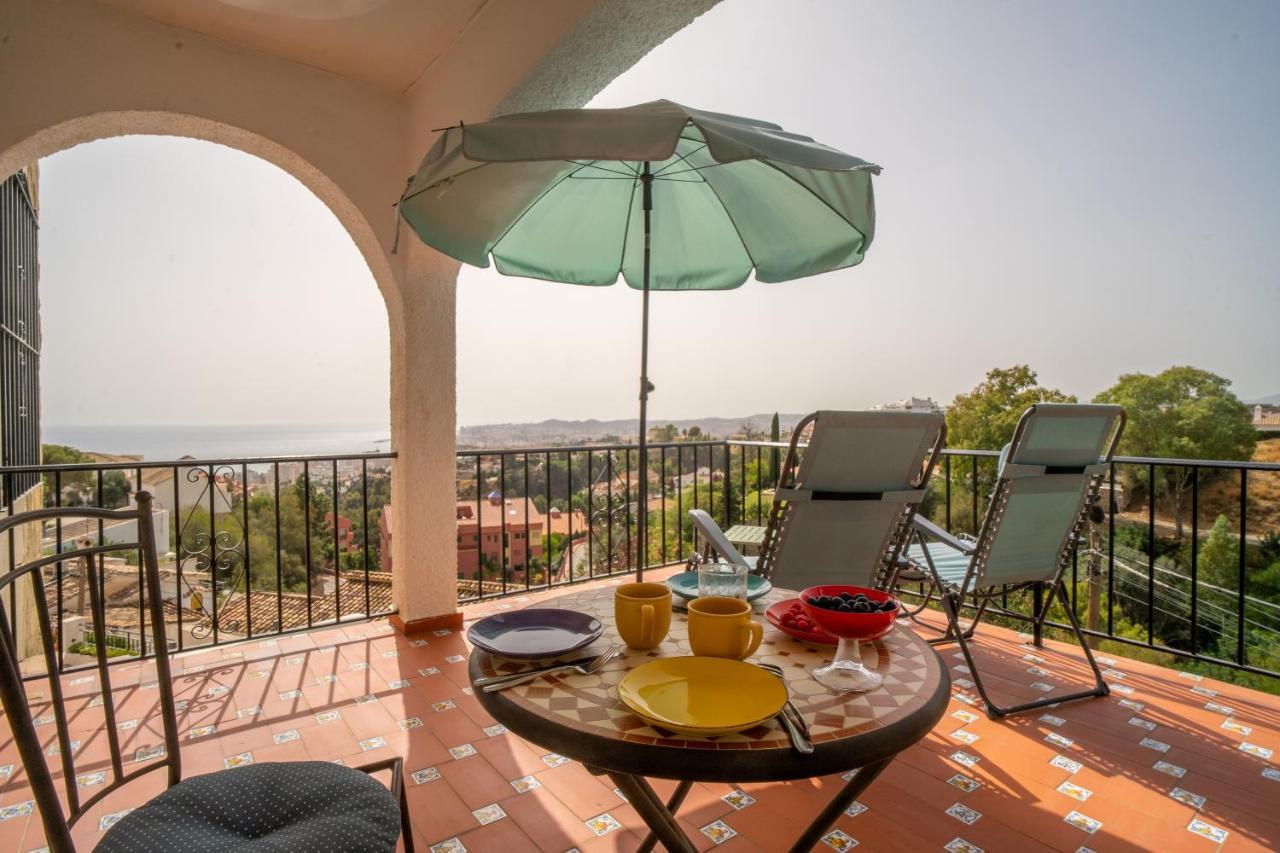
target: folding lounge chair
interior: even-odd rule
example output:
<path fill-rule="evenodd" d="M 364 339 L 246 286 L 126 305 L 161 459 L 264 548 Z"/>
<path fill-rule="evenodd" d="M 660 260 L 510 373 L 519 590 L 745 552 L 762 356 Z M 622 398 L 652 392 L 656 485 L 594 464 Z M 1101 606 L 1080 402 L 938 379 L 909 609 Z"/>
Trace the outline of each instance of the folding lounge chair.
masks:
<path fill-rule="evenodd" d="M 949 623 L 945 636 L 931 642 L 958 642 L 989 717 L 995 718 L 1060 702 L 1106 695 L 1110 692 L 1083 635 L 1061 578 L 1084 529 L 1125 423 L 1125 411 L 1117 405 L 1035 404 L 1022 415 L 1011 442 L 1001 453 L 997 480 L 983 524 L 975 540 L 961 540 L 923 518 L 915 518 L 915 543 L 906 548 L 906 559 L 929 576 L 940 596 Z M 1044 585 L 1050 590 L 1034 615 L 1034 639 L 1039 646 L 1044 622 L 1055 593 L 1061 599 L 1074 632 L 1096 677 L 1092 690 L 1044 698 L 1011 707 L 996 706 L 987 693 L 967 642 L 988 606 L 1002 593 Z M 976 606 L 975 618 L 966 630 L 960 626 L 960 611 L 966 605 Z"/>
<path fill-rule="evenodd" d="M 945 441 L 945 420 L 942 415 L 887 411 L 855 412 L 819 411 L 802 419 L 795 427 L 780 475 L 758 560 L 741 556 L 706 512 L 691 510 L 691 520 L 711 549 L 728 561 L 747 565 L 777 585 L 797 589 L 823 583 L 844 583 L 874 587 L 888 581 L 913 528 L 912 522 Z M 802 454 L 799 446 L 802 434 L 811 423 L 813 430 Z"/>

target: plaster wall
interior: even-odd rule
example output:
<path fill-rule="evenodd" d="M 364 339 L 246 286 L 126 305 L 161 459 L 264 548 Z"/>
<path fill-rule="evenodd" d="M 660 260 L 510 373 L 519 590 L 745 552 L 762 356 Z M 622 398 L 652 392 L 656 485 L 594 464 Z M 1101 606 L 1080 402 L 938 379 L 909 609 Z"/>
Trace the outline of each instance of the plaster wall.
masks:
<path fill-rule="evenodd" d="M 714 4 L 715 0 L 654 0 L 628 5 L 619 0 L 558 0 L 490 3 L 413 85 L 402 93 L 87 0 L 3 0 L 0 17 L 0 176 L 79 143 L 128 134 L 178 135 L 228 145 L 276 164 L 307 186 L 341 221 L 369 266 L 386 304 L 390 338 L 390 398 L 393 447 L 398 455 L 393 476 L 395 599 L 404 622 L 452 612 L 455 608 L 455 292 L 458 264 L 426 247 L 406 231 L 395 255 L 393 204 L 440 127 L 512 109 L 579 106 L 652 47 Z"/>

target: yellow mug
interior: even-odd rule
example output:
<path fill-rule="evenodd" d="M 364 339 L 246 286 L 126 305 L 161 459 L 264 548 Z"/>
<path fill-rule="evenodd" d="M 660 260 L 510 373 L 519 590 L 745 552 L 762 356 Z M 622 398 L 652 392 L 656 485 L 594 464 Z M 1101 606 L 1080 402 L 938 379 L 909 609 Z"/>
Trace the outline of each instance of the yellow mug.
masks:
<path fill-rule="evenodd" d="M 716 596 L 708 596 L 695 599 L 688 606 L 688 630 L 690 645 L 694 655 L 722 657 L 741 660 L 753 654 L 760 645 L 763 634 L 763 627 L 752 619 L 751 608 L 747 602 L 736 598 Z"/>
<path fill-rule="evenodd" d="M 663 583 L 630 583 L 618 587 L 615 593 L 615 623 L 620 636 L 629 647 L 638 650 L 650 650 L 657 647 L 667 635 L 670 626 L 672 609 L 671 590 Z"/>

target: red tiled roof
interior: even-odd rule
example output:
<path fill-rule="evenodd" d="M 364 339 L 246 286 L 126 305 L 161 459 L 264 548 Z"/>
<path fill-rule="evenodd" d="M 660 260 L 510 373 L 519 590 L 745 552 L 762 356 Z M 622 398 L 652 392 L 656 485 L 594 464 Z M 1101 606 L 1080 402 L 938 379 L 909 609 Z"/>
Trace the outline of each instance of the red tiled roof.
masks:
<path fill-rule="evenodd" d="M 308 626 L 307 597 L 305 593 L 282 593 L 278 613 L 277 596 L 274 591 L 255 591 L 250 594 L 253 633 L 281 630 L 286 631 Z M 340 612 L 343 617 L 366 612 L 364 572 L 342 572 L 337 586 L 340 600 Z M 389 573 L 369 572 L 369 612 L 376 614 L 394 611 Z M 218 619 L 220 630 L 238 633 L 247 633 L 245 621 L 246 602 L 244 594 L 236 594 L 219 607 Z M 311 624 L 333 621 L 339 613 L 333 594 L 324 595 L 317 591 L 311 594 Z"/>

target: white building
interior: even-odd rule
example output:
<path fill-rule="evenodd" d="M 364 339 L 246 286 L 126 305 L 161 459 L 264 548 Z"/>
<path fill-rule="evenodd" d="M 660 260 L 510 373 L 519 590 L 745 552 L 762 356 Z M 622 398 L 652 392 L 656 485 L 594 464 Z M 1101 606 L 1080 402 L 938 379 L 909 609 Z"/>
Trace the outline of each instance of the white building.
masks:
<path fill-rule="evenodd" d="M 928 414 L 945 411 L 945 406 L 937 403 L 930 398 L 917 398 L 913 396 L 901 400 L 872 406 L 872 410 L 878 411 L 891 410 L 897 410 L 924 413 Z"/>
<path fill-rule="evenodd" d="M 177 467 L 175 481 L 174 467 L 143 469 L 141 489 L 150 493 L 156 506 L 174 514 L 196 505 L 208 508 L 210 504 L 209 478 L 207 469 L 202 467 Z M 217 512 L 226 511 L 230 506 L 230 492 L 234 487 L 224 470 L 215 473 L 213 480 L 213 504 Z M 192 456 L 185 456 L 177 461 L 194 460 Z"/>
<path fill-rule="evenodd" d="M 63 523 L 61 529 L 62 550 L 75 550 L 86 540 L 97 544 L 99 531 L 97 519 L 83 519 Z M 104 544 L 137 542 L 137 520 L 104 523 L 102 530 L 102 540 Z M 169 526 L 170 512 L 161 508 L 154 508 L 153 515 L 156 551 L 161 557 L 169 552 L 170 533 Z M 57 536 L 54 525 L 48 525 L 46 530 L 45 549 L 48 553 L 53 553 Z"/>

